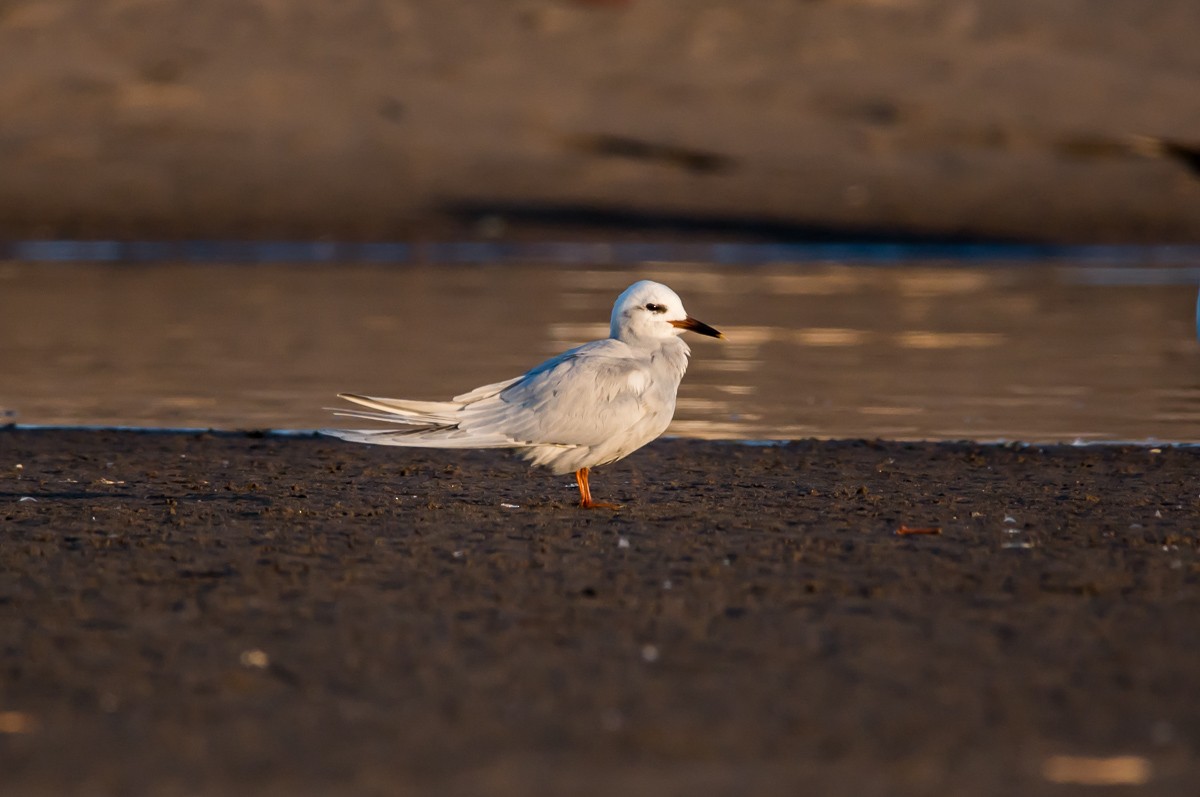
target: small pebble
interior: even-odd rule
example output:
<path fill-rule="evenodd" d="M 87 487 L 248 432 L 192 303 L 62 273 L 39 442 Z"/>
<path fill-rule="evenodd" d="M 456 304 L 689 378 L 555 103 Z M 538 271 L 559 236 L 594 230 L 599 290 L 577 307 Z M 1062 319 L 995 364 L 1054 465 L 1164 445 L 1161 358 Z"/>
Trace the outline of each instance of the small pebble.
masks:
<path fill-rule="evenodd" d="M 1042 774 L 1045 779 L 1052 783 L 1094 786 L 1143 785 L 1151 779 L 1153 772 L 1152 763 L 1144 757 L 1136 755 L 1126 755 L 1099 757 L 1052 755 L 1043 762 Z"/>
<path fill-rule="evenodd" d="M 608 709 L 601 714 L 601 726 L 605 731 L 614 732 L 621 730 L 624 725 L 624 719 L 621 713 L 615 709 Z"/>
<path fill-rule="evenodd" d="M 35 729 L 37 723 L 33 715 L 22 711 L 8 710 L 10 711 L 0 711 L 0 734 L 20 734 L 29 732 Z"/>

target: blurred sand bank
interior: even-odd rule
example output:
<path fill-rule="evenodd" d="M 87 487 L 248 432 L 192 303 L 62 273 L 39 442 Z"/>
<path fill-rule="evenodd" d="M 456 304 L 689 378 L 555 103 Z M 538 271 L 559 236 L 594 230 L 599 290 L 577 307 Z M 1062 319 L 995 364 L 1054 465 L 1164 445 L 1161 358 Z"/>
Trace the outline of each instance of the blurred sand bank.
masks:
<path fill-rule="evenodd" d="M 453 235 L 712 235 L 725 238 L 931 237 L 1069 241 L 1200 241 L 1200 181 L 1186 163 L 1200 139 L 1200 6 L 1192 0 L 1145 0 L 1135 3 L 932 0 L 814 0 L 810 2 L 584 2 L 561 0 L 448 4 L 433 0 L 314 2 L 266 0 L 6 0 L 0 14 L 0 236 L 394 238 Z"/>

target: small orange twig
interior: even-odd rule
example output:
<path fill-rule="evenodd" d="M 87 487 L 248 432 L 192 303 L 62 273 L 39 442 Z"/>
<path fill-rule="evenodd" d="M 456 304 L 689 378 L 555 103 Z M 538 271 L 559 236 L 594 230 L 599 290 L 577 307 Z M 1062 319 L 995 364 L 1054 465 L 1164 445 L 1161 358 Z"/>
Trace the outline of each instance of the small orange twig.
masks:
<path fill-rule="evenodd" d="M 902 536 L 913 535 L 940 535 L 943 528 L 934 526 L 928 527 L 909 527 L 902 524 L 895 530 L 895 534 Z"/>

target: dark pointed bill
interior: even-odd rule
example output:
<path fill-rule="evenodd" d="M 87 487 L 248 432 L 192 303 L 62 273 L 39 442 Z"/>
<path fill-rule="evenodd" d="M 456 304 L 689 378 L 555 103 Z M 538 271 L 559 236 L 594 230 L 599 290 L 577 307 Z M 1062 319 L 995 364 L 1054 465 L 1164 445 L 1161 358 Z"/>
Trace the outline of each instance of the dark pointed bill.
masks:
<path fill-rule="evenodd" d="M 714 328 L 689 316 L 683 320 L 673 320 L 669 322 L 675 327 L 698 333 L 699 334 L 720 339 L 724 338 L 723 334 Z"/>

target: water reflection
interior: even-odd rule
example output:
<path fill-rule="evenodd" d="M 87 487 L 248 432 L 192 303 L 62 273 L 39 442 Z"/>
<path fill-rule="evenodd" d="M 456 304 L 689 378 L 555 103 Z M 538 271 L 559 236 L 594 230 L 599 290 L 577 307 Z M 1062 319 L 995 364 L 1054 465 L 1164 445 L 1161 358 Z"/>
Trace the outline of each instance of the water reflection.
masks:
<path fill-rule="evenodd" d="M 926 264 L 723 267 L 674 263 L 631 268 L 503 264 L 482 266 L 258 265 L 86 266 L 11 263 L 0 267 L 0 406 L 21 423 L 306 428 L 329 424 L 325 408 L 341 390 L 420 398 L 444 398 L 470 387 L 516 375 L 545 356 L 606 333 L 612 299 L 635 278 L 657 278 L 679 291 L 691 311 L 725 331 L 727 343 L 692 338 L 693 366 L 684 382 L 672 433 L 707 438 L 885 437 L 889 438 L 1065 440 L 1148 439 L 1200 441 L 1200 346 L 1195 342 L 1195 290 L 1189 269 L 1152 269 L 1146 285 L 1133 280 L 1136 269 Z"/>

